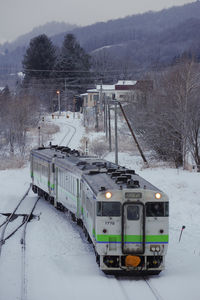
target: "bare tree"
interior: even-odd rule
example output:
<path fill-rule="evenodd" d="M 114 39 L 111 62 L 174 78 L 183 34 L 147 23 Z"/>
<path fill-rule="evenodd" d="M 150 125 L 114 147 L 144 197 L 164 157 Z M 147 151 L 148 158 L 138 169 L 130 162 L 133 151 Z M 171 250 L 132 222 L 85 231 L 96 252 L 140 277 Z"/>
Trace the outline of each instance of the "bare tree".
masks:
<path fill-rule="evenodd" d="M 200 86 L 199 65 L 192 60 L 185 59 L 176 65 L 169 68 L 160 74 L 157 73 L 154 79 L 154 93 L 148 96 L 146 104 L 142 102 L 137 105 L 132 106 L 132 112 L 129 106 L 129 114 L 132 113 L 132 121 L 133 124 L 147 144 L 160 158 L 174 161 L 177 167 L 181 165 L 185 168 L 186 164 L 186 154 L 191 152 L 195 160 L 196 164 L 199 164 L 199 111 L 199 100 L 198 96 L 200 91 Z"/>
<path fill-rule="evenodd" d="M 193 116 L 189 121 L 189 140 L 190 150 L 197 167 L 197 171 L 200 172 L 200 103 L 199 99 L 195 99 L 198 101 L 194 101 L 193 105 L 191 105 L 190 110 L 192 110 L 192 116 Z"/>
<path fill-rule="evenodd" d="M 20 95 L 21 96 L 13 96 L 9 93 L 8 95 L 3 97 L 3 110 L 1 110 L 0 120 L 1 134 L 1 138 L 3 141 L 3 145 L 6 150 L 10 149 L 9 150 L 10 154 L 13 155 L 16 153 L 21 153 L 19 154 L 24 155 L 27 141 L 27 134 L 28 128 L 37 124 L 38 120 L 36 116 L 36 112 L 34 102 L 32 98 Z"/>

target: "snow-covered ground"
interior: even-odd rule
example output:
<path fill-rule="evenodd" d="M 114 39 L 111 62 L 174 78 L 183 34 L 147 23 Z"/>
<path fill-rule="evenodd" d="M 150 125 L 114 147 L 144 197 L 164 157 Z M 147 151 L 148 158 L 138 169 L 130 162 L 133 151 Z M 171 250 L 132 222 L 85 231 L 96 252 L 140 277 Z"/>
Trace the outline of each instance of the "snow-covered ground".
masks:
<path fill-rule="evenodd" d="M 125 299 L 150 300 L 156 299 L 142 279 L 128 278 L 117 280 L 112 276 L 106 276 L 101 272 L 96 264 L 92 247 L 87 242 L 78 226 L 72 222 L 70 218 L 62 213 L 57 211 L 41 198 L 34 214 L 40 216 L 28 223 L 27 236 L 26 269 L 26 285 L 27 291 L 26 300 L 51 300 L 110 299 L 121 300 Z M 170 199 L 170 240 L 168 252 L 166 259 L 166 269 L 158 276 L 150 278 L 150 283 L 163 300 L 200 300 L 200 294 L 200 174 L 163 167 L 143 169 L 140 157 L 119 153 L 119 163 L 133 169 L 146 179 L 168 194 Z M 3 248 L 0 260 L 0 300 L 11 300 L 20 299 L 21 279 L 20 232 L 13 236 Z M 0 189 L 1 193 L 0 212 L 10 212 L 29 185 L 30 181 L 29 168 L 28 166 L 23 169 L 0 171 Z M 70 116 L 69 120 L 64 117 L 52 120 L 55 124 L 61 126 L 61 130 L 54 139 L 55 143 L 69 144 L 71 148 L 77 148 L 84 133 L 80 119 Z M 31 192 L 26 201 L 31 204 L 37 197 Z M 183 231 L 181 242 L 179 242 L 180 231 L 183 225 L 187 227 Z M 114 154 L 110 153 L 106 159 L 114 160 Z M 5 218 L 0 214 L 0 225 Z"/>

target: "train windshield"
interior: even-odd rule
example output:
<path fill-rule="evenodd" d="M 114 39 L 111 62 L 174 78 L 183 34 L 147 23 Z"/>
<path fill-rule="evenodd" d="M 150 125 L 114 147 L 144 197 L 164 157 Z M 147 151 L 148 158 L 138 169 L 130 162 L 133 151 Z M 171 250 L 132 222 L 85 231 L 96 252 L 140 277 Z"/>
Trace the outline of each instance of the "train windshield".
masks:
<path fill-rule="evenodd" d="M 135 220 L 133 221 L 139 220 L 140 216 L 140 213 L 139 206 L 134 205 L 130 206 L 132 205 L 128 205 L 127 208 L 127 219 L 130 220 Z"/>
<path fill-rule="evenodd" d="M 97 216 L 105 216 L 116 217 L 121 215 L 121 203 L 119 202 L 97 202 Z"/>
<path fill-rule="evenodd" d="M 150 202 L 146 203 L 146 216 L 149 217 L 168 217 L 169 215 L 169 203 L 167 202 Z"/>

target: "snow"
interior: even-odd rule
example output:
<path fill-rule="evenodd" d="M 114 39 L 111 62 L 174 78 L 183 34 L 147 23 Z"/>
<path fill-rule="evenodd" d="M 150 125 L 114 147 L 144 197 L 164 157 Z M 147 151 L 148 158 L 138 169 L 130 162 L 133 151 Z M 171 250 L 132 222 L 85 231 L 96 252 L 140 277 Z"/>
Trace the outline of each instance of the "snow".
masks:
<path fill-rule="evenodd" d="M 80 228 L 66 215 L 56 210 L 43 199 L 40 199 L 34 214 L 38 217 L 30 222 L 27 229 L 26 268 L 26 300 L 36 300 L 91 299 L 113 299 L 117 300 L 132 299 L 152 300 L 156 298 L 141 278 L 123 278 L 116 280 L 114 276 L 106 276 L 98 269 L 92 247 L 86 240 Z M 199 173 L 178 170 L 161 165 L 153 168 L 144 168 L 140 157 L 129 155 L 125 153 L 119 153 L 119 163 L 133 169 L 143 177 L 167 193 L 170 199 L 170 241 L 166 261 L 166 269 L 158 276 L 150 277 L 149 282 L 163 300 L 200 300 L 200 294 L 200 203 L 200 186 Z M 20 239 L 21 235 L 20 230 L 4 245 L 0 259 L 0 300 L 10 300 L 21 299 L 21 251 Z M 27 165 L 24 169 L 0 171 L 0 187 L 1 193 L 0 212 L 11 212 L 30 184 L 29 166 Z M 46 121 L 59 125 L 61 129 L 52 142 L 66 144 L 70 141 L 70 147 L 77 148 L 84 133 L 80 118 L 74 118 L 71 112 L 68 119 L 65 114 L 52 120 L 49 116 Z M 35 201 L 37 197 L 31 192 L 24 207 L 22 207 L 21 212 Z M 113 161 L 115 153 L 110 153 L 106 158 Z M 186 226 L 179 242 L 182 225 Z M 0 225 L 5 218 L 0 214 Z M 15 222 L 19 222 L 18 218 Z"/>
<path fill-rule="evenodd" d="M 103 50 L 115 47 L 123 47 L 126 45 L 124 43 L 120 43 L 120 44 L 109 45 L 101 47 L 96 49 L 91 52 L 93 54 L 95 54 Z"/>
<path fill-rule="evenodd" d="M 106 85 L 102 84 L 104 85 L 96 85 L 97 92 L 98 90 L 99 92 L 102 88 L 102 91 L 115 91 L 115 85 Z"/>
<path fill-rule="evenodd" d="M 129 80 L 119 80 L 116 85 L 116 86 L 119 85 L 134 85 L 138 82 L 137 81 Z"/>

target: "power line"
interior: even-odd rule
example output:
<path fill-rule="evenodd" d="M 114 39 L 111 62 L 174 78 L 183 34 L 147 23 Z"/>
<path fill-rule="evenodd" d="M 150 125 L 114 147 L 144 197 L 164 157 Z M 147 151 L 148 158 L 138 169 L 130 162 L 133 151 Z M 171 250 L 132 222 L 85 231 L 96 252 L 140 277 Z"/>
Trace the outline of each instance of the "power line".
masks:
<path fill-rule="evenodd" d="M 24 69 L 20 72 L 26 73 L 24 72 L 46 72 L 63 73 L 97 73 L 99 72 L 96 70 L 82 70 L 84 69 L 76 70 L 67 70 L 69 69 L 64 70 L 48 69 Z M 100 70 L 99 71 L 101 73 L 105 73 L 120 72 L 124 71 L 125 72 L 129 72 L 134 71 L 135 73 L 136 68 L 127 68 L 126 70 L 122 70 L 124 69 L 123 67 L 119 69 Z M 0 65 L 0 71 L 4 71 L 12 69 L 12 67 L 1 67 Z M 13 70 L 15 68 L 15 70 L 19 68 L 14 67 L 13 66 Z M 18 74 L 20 71 L 18 70 L 17 70 Z M 138 68 L 137 69 L 138 71 Z"/>

